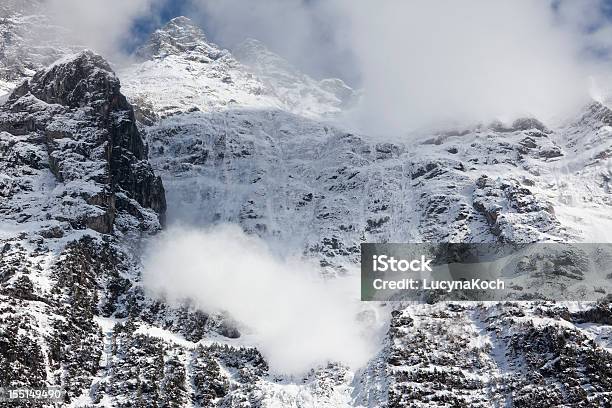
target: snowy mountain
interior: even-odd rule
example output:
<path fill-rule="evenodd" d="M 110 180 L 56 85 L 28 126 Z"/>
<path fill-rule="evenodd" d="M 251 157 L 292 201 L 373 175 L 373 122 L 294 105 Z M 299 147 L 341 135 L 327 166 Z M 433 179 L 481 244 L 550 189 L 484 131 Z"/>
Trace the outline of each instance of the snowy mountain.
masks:
<path fill-rule="evenodd" d="M 145 117 L 152 116 L 148 121 L 187 111 L 223 111 L 232 107 L 250 107 L 254 109 L 272 109 L 285 111 L 308 117 L 318 118 L 340 112 L 340 107 L 350 102 L 354 92 L 339 79 L 328 79 L 318 82 L 292 68 L 289 63 L 266 49 L 261 43 L 250 40 L 239 46 L 235 55 L 208 41 L 202 30 L 185 17 L 177 17 L 162 28 L 153 33 L 151 37 L 136 53 L 143 61 L 121 70 L 120 75 L 123 79 L 124 90 Z M 173 92 L 167 92 L 168 83 L 173 83 Z"/>
<path fill-rule="evenodd" d="M 358 96 L 356 92 L 338 78 L 330 78 L 317 81 L 302 73 L 281 57 L 267 49 L 265 45 L 254 39 L 247 39 L 236 47 L 233 52 L 237 59 L 266 84 L 266 90 L 285 103 L 286 108 L 294 113 L 309 117 L 332 115 L 339 112 L 355 103 Z"/>
<path fill-rule="evenodd" d="M 0 99 L 22 80 L 31 77 L 38 70 L 43 68 L 64 55 L 80 51 L 84 47 L 79 47 L 77 43 L 71 46 L 67 40 L 69 31 L 52 23 L 48 17 L 44 15 L 44 11 L 40 1 L 6 0 L 0 6 Z"/>
<path fill-rule="evenodd" d="M 164 224 L 185 223 L 199 228 L 229 222 L 264 240 L 273 250 L 317 260 L 323 275 L 343 279 L 356 271 L 361 242 L 468 242 L 609 241 L 612 132 L 612 110 L 596 102 L 552 130 L 533 118 L 431 134 L 400 144 L 344 130 L 332 120 L 359 96 L 340 80 L 315 81 L 253 39 L 231 52 L 209 42 L 200 28 L 184 17 L 174 18 L 137 51 L 138 62 L 113 72 L 107 61 L 89 50 L 57 58 L 72 48 L 49 46 L 57 56 L 32 49 L 16 27 L 35 17 L 14 10 L 1 23 L 15 38 L 0 56 L 5 88 L 11 90 L 0 110 L 0 385 L 25 386 L 61 385 L 67 392 L 65 406 L 178 406 L 261 407 L 606 406 L 612 403 L 612 311 L 610 302 L 576 304 L 548 302 L 398 304 L 376 307 L 389 323 L 378 353 L 359 370 L 333 360 L 298 377 L 272 372 L 265 357 L 232 317 L 222 313 L 207 313 L 188 302 L 177 306 L 149 296 L 142 286 L 142 250 Z"/>

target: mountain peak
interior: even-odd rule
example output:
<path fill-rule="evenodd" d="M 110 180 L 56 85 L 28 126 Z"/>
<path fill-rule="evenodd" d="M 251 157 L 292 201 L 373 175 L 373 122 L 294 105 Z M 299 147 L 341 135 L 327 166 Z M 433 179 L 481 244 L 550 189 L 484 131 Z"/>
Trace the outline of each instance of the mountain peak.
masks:
<path fill-rule="evenodd" d="M 158 58 L 163 58 L 170 55 L 177 55 L 194 53 L 203 54 L 211 59 L 218 59 L 223 53 L 215 44 L 209 43 L 202 29 L 194 22 L 190 19 L 184 16 L 180 16 L 172 19 L 161 28 L 155 31 L 144 45 L 136 51 L 137 55 L 145 59 Z"/>
<path fill-rule="evenodd" d="M 174 39 L 185 43 L 189 42 L 206 41 L 206 37 L 204 32 L 194 21 L 187 17 L 183 16 L 178 16 L 167 22 L 163 27 L 156 31 L 165 33 Z"/>
<path fill-rule="evenodd" d="M 120 83 L 107 61 L 102 57 L 89 50 L 85 50 L 75 54 L 67 56 L 57 61 L 48 67 L 36 73 L 30 81 L 15 89 L 10 98 L 15 99 L 28 92 L 45 102 L 75 107 L 91 104 L 95 101 L 108 101 L 112 99 L 114 103 L 123 106 L 128 104 L 123 98 L 110 98 L 119 94 Z"/>

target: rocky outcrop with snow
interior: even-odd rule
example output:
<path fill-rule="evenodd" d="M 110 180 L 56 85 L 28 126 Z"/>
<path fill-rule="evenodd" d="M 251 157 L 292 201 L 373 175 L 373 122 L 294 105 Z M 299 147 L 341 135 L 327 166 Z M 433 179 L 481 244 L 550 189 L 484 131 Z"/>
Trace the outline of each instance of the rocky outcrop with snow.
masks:
<path fill-rule="evenodd" d="M 2 165 L 7 176 L 2 181 L 2 189 L 5 200 L 3 210 L 5 223 L 12 221 L 17 229 L 24 223 L 67 225 L 74 229 L 89 228 L 101 233 L 111 233 L 117 220 L 119 228 L 127 229 L 135 225 L 146 229 L 157 228 L 166 208 L 164 191 L 161 179 L 154 174 L 148 161 L 146 147 L 136 127 L 133 110 L 119 90 L 119 82 L 109 66 L 101 57 L 88 51 L 63 59 L 36 74 L 13 91 L 8 100 L 0 110 L 0 126 L 4 158 Z"/>

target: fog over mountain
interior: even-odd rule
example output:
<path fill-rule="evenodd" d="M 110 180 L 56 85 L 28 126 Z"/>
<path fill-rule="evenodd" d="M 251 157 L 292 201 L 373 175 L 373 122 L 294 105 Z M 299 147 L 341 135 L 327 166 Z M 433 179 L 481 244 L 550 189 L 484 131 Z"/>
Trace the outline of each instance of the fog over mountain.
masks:
<path fill-rule="evenodd" d="M 495 119 L 512 120 L 519 116 L 534 115 L 545 121 L 557 120 L 607 88 L 610 69 L 609 50 L 612 45 L 610 20 L 604 16 L 605 4 L 599 1 L 576 2 L 520 1 L 508 2 L 473 0 L 458 3 L 450 1 L 393 1 L 377 2 L 340 0 L 327 2 L 273 1 L 248 3 L 233 1 L 197 1 L 195 10 L 203 13 L 216 36 L 227 43 L 239 41 L 246 34 L 261 39 L 299 65 L 320 70 L 332 66 L 342 78 L 357 79 L 356 86 L 364 90 L 363 103 L 348 117 L 371 133 L 402 133 L 406 130 L 445 123 L 489 121 Z M 248 13 L 239 12 L 248 6 Z"/>
<path fill-rule="evenodd" d="M 426 127 L 504 120 L 511 121 L 518 117 L 533 115 L 546 122 L 561 120 L 591 98 L 604 99 L 609 93 L 611 36 L 612 27 L 605 0 L 590 0 L 583 2 L 522 0 L 511 2 L 472 0 L 459 3 L 446 1 L 386 1 L 381 4 L 364 1 L 325 1 L 277 0 L 246 2 L 239 0 L 217 1 L 191 0 L 180 7 L 199 22 L 213 40 L 231 49 L 249 37 L 260 40 L 303 70 L 319 77 L 338 76 L 364 92 L 360 104 L 344 116 L 346 123 L 373 134 L 399 135 Z M 77 2 L 48 0 L 43 5 L 53 21 L 74 31 L 79 42 L 117 61 L 122 61 L 136 18 L 153 19 L 164 0 L 143 0 L 113 4 L 101 1 Z"/>

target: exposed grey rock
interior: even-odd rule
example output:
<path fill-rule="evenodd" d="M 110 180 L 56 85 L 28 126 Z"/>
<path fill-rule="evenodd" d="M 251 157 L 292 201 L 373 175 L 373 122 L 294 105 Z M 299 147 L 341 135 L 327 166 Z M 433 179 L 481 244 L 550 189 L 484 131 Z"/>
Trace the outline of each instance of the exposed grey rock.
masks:
<path fill-rule="evenodd" d="M 518 407 L 532 407 L 561 405 L 580 406 L 605 406 L 612 402 L 606 390 L 610 388 L 610 353 L 578 329 L 567 327 L 561 317 L 572 315 L 566 310 L 557 308 L 554 304 L 502 303 L 488 306 L 463 306 L 456 304 L 441 304 L 434 306 L 420 306 L 393 313 L 390 332 L 391 344 L 387 366 L 392 378 L 388 407 L 419 406 L 467 406 L 484 407 L 507 404 Z M 552 319 L 545 325 L 538 324 L 535 320 L 544 315 Z M 481 337 L 485 341 L 473 342 L 474 337 Z"/>
<path fill-rule="evenodd" d="M 23 137 L 8 144 L 9 148 L 22 148 L 22 144 L 27 144 L 38 153 L 32 153 L 29 159 L 21 157 L 22 164 L 41 169 L 48 168 L 61 184 L 88 183 L 92 187 L 78 194 L 84 198 L 84 204 L 103 211 L 90 211 L 89 215 L 70 219 L 74 227 L 82 225 L 104 233 L 112 233 L 114 221 L 118 211 L 125 211 L 138 218 L 145 219 L 138 207 L 150 208 L 162 218 L 166 208 L 164 191 L 161 179 L 156 177 L 147 161 L 147 150 L 135 123 L 133 110 L 120 91 L 120 84 L 107 62 L 101 57 L 88 51 L 55 63 L 49 68 L 39 72 L 15 90 L 0 111 L 0 128 L 12 135 Z"/>

